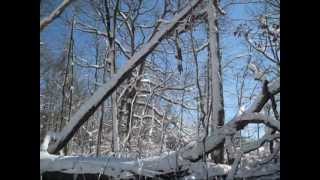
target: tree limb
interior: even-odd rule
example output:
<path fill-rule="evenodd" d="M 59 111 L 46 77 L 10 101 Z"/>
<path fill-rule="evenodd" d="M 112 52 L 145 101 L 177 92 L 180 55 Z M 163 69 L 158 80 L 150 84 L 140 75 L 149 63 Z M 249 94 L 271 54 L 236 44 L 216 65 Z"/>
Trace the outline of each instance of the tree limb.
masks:
<path fill-rule="evenodd" d="M 44 18 L 40 21 L 40 32 L 48 25 L 53 21 L 59 16 L 60 16 L 63 11 L 64 11 L 67 6 L 71 4 L 72 1 L 73 3 L 73 0 L 63 0 L 63 1 L 53 12 L 52 11 L 50 15 Z"/>
<path fill-rule="evenodd" d="M 123 69 L 123 70 L 113 75 L 111 79 L 104 85 L 97 90 L 90 99 L 83 104 L 75 114 L 71 117 L 70 121 L 63 129 L 60 133 L 60 135 L 53 144 L 48 147 L 48 152 L 53 154 L 57 153 L 60 149 L 64 147 L 73 136 L 83 123 L 87 121 L 92 114 L 94 113 L 101 103 L 111 95 L 116 89 L 130 74 L 132 70 L 144 61 L 146 56 L 150 54 L 153 50 L 165 36 L 175 28 L 180 20 L 184 19 L 191 11 L 194 8 L 202 1 L 200 0 L 194 0 L 186 7 L 181 12 L 174 16 L 173 20 L 169 23 L 165 25 L 151 38 L 149 42 L 144 45 L 138 52 L 133 55 Z"/>

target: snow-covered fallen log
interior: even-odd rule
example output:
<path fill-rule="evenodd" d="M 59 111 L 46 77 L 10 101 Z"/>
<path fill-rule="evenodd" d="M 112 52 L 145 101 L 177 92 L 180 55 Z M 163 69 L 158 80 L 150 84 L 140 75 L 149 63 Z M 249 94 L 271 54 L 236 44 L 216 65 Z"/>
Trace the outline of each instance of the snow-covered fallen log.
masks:
<path fill-rule="evenodd" d="M 142 175 L 148 177 L 153 177 L 160 174 L 160 173 L 150 169 L 146 168 L 141 168 L 141 161 L 137 160 L 133 161 L 124 160 L 110 156 L 111 157 L 102 157 L 96 158 L 92 157 L 72 156 L 68 156 L 62 157 L 64 156 L 51 155 L 42 151 L 40 154 L 40 173 L 47 172 L 59 172 L 71 174 L 98 174 L 110 176 L 120 178 L 130 178 L 135 176 L 133 175 Z"/>
<path fill-rule="evenodd" d="M 238 179 L 245 178 L 247 179 L 252 178 L 257 179 L 262 177 L 266 177 L 266 179 L 280 179 L 280 163 L 276 164 L 271 163 L 263 166 L 256 166 L 258 167 L 248 169 L 246 168 L 239 169 L 238 173 L 235 176 L 235 178 L 240 178 Z M 271 177 L 268 177 L 269 176 Z"/>
<path fill-rule="evenodd" d="M 40 153 L 40 160 L 41 158 L 40 169 L 41 172 L 61 172 L 75 174 L 101 174 L 121 178 L 129 178 L 138 175 L 149 177 L 153 177 L 175 172 L 180 171 L 186 171 L 197 174 L 202 174 L 191 169 L 195 166 L 193 162 L 199 159 L 204 152 L 208 153 L 215 149 L 219 144 L 223 142 L 226 137 L 236 133 L 239 130 L 245 127 L 244 124 L 253 123 L 263 123 L 268 126 L 276 129 L 280 131 L 280 126 L 277 121 L 263 116 L 257 113 L 247 113 L 241 115 L 236 119 L 228 123 L 220 129 L 214 134 L 208 137 L 205 142 L 205 150 L 202 142 L 192 142 L 179 151 L 175 152 L 165 153 L 160 156 L 154 156 L 143 159 L 131 160 L 112 157 L 111 156 L 98 158 L 75 156 L 65 156 L 67 157 L 52 155 L 48 154 L 44 149 Z M 211 174 L 216 176 L 225 173 L 227 174 L 231 168 L 225 166 L 221 167 L 217 165 L 212 167 Z M 223 173 L 221 173 L 221 168 L 223 168 Z"/>
<path fill-rule="evenodd" d="M 64 156 L 51 155 L 46 152 L 40 152 L 40 173 L 49 172 L 59 172 L 71 174 L 94 174 L 126 179 L 135 177 L 137 175 L 148 177 L 154 177 L 183 171 L 192 176 L 200 177 L 203 176 L 203 172 L 206 168 L 209 172 L 209 176 L 219 176 L 226 175 L 231 168 L 227 165 L 210 163 L 206 165 L 202 162 L 193 163 L 184 160 L 176 156 L 174 152 L 164 154 L 160 156 L 155 156 L 150 158 L 131 160 L 133 159 L 123 159 L 112 156 L 106 156 L 97 158 L 93 157 L 73 156 Z"/>
<path fill-rule="evenodd" d="M 90 174 L 98 176 L 104 176 L 125 179 L 135 179 L 137 176 L 153 178 L 157 177 L 166 179 L 173 176 L 182 177 L 185 179 L 204 179 L 224 176 L 225 177 L 232 171 L 232 167 L 230 165 L 222 164 L 217 164 L 210 162 L 205 163 L 203 162 L 194 162 L 186 161 L 180 158 L 175 159 L 176 155 L 174 152 L 168 154 L 164 153 L 163 155 L 142 159 L 129 159 L 110 156 L 104 156 L 96 158 L 95 157 L 73 156 L 64 156 L 51 155 L 46 152 L 40 152 L 40 174 L 51 172 L 58 172 L 66 174 L 79 175 Z M 253 178 L 272 177 L 276 178 L 279 177 L 280 166 L 277 164 L 270 163 L 265 165 L 260 165 L 256 167 L 250 168 L 245 167 L 239 168 L 232 178 L 236 179 L 245 178 Z"/>

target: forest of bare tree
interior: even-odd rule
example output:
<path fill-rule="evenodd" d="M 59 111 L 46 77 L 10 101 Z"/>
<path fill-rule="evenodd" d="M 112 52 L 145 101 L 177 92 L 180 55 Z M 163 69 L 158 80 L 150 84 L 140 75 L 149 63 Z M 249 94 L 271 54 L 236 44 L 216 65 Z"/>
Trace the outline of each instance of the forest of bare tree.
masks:
<path fill-rule="evenodd" d="M 108 179 L 167 179 L 264 180 L 280 179 L 280 0 L 41 0 L 40 5 L 40 176 L 42 180 L 59 179 L 95 180 Z"/>

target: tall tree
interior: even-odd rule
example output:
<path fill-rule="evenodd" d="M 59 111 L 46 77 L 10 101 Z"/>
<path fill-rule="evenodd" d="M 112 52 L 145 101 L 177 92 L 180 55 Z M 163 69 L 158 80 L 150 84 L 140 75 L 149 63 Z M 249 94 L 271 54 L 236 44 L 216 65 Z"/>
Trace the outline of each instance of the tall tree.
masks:
<path fill-rule="evenodd" d="M 212 80 L 211 84 L 212 92 L 212 98 L 211 102 L 212 104 L 211 127 L 211 133 L 215 133 L 216 130 L 224 125 L 224 106 L 223 93 L 221 67 L 221 59 L 219 47 L 218 24 L 217 12 L 217 8 L 214 3 L 213 0 L 209 0 L 207 8 L 208 20 L 208 27 L 209 57 L 211 65 L 211 76 Z M 223 163 L 224 159 L 224 142 L 219 145 L 219 147 L 213 152 L 212 157 L 216 163 Z"/>

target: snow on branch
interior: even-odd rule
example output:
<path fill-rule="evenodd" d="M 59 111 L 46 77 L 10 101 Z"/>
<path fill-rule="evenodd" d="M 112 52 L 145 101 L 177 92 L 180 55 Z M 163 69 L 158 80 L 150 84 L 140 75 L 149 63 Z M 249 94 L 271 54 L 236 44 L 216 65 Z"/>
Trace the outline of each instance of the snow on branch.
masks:
<path fill-rule="evenodd" d="M 279 134 L 275 134 L 271 135 L 272 134 L 267 134 L 265 135 L 260 139 L 252 145 L 248 147 L 244 148 L 246 149 L 241 149 L 241 152 L 244 153 L 248 153 L 252 151 L 256 150 L 262 146 L 267 142 L 273 141 L 275 139 L 280 138 L 280 135 Z"/>
<path fill-rule="evenodd" d="M 46 152 L 48 148 L 49 144 L 51 140 L 52 139 L 56 138 L 55 135 L 55 133 L 51 132 L 47 132 L 47 133 L 40 147 L 40 151 Z"/>
<path fill-rule="evenodd" d="M 259 68 L 258 68 L 256 64 L 252 63 L 251 62 L 248 66 L 248 67 L 254 74 L 254 76 L 255 80 L 259 80 L 263 82 L 265 79 L 266 81 L 265 73 L 266 72 L 264 72 Z"/>
<path fill-rule="evenodd" d="M 76 60 L 73 61 L 78 65 L 78 66 L 86 68 L 102 69 L 104 68 L 104 65 L 89 64 L 88 61 L 83 58 L 76 56 Z"/>
<path fill-rule="evenodd" d="M 254 45 L 254 42 L 250 39 L 248 33 L 245 37 L 245 39 L 248 43 L 250 46 L 251 47 L 252 47 L 257 51 L 266 57 L 266 59 L 270 60 L 272 62 L 278 64 L 276 65 L 280 65 L 280 61 L 279 63 L 275 58 L 273 58 L 271 54 L 267 53 L 266 51 L 261 48 L 258 47 Z"/>
<path fill-rule="evenodd" d="M 262 109 L 264 105 L 269 99 L 270 98 L 268 94 L 262 93 L 255 99 L 255 100 L 253 104 L 248 108 L 246 112 L 258 112 Z M 268 90 L 271 95 L 274 95 L 280 92 L 280 78 L 279 78 L 268 84 Z"/>
<path fill-rule="evenodd" d="M 173 99 L 175 98 L 171 98 L 161 94 L 162 93 L 155 92 L 154 95 L 164 100 L 164 101 L 168 101 L 167 102 L 175 105 L 179 105 L 186 109 L 191 110 L 198 110 L 194 107 L 191 107 L 186 104 L 176 100 Z M 147 93 L 151 93 L 151 91 L 144 89 L 139 91 L 142 91 L 140 92 Z M 143 94 L 139 96 L 141 96 L 142 97 L 146 95 Z"/>
<path fill-rule="evenodd" d="M 178 151 L 163 154 L 160 156 L 153 156 L 149 158 L 136 160 L 120 159 L 115 159 L 110 157 L 104 158 L 95 158 L 75 156 L 68 156 L 64 157 L 51 155 L 45 152 L 40 152 L 41 165 L 40 163 L 41 172 L 59 171 L 61 172 L 78 174 L 83 173 L 93 174 L 98 173 L 121 178 L 129 178 L 135 175 L 140 175 L 148 177 L 155 177 L 174 172 L 178 169 L 181 171 L 188 171 L 192 174 L 196 174 L 196 171 L 190 166 L 199 166 L 195 163 L 203 154 L 203 152 L 208 153 L 212 152 L 220 144 L 224 142 L 227 137 L 234 135 L 237 131 L 243 129 L 248 123 L 264 123 L 265 125 L 280 131 L 280 123 L 276 120 L 258 113 L 261 109 L 268 99 L 265 99 L 261 93 L 260 98 L 257 98 L 251 107 L 242 114 L 234 118 L 219 129 L 218 129 L 211 135 L 205 139 L 205 146 L 203 146 L 203 141 L 193 141 Z M 256 177 L 265 176 L 278 172 L 279 168 L 276 166 L 270 166 L 268 164 L 257 167 L 254 171 L 240 170 L 233 177 L 248 177 L 252 176 Z M 213 169 L 209 172 L 217 175 L 218 171 L 226 176 L 231 169 L 231 167 L 227 165 L 215 165 Z M 275 93 L 280 91 L 279 81 L 277 80 L 269 85 L 270 92 Z M 279 134 L 275 134 L 271 137 L 267 136 L 255 147 L 251 147 L 246 153 L 257 147 L 262 145 L 264 140 L 271 140 L 279 137 Z"/>
<path fill-rule="evenodd" d="M 261 162 L 258 163 L 261 165 L 266 164 L 272 160 L 276 157 L 277 157 L 278 154 L 280 150 L 280 145 L 277 146 L 277 147 L 271 155 Z"/>
<path fill-rule="evenodd" d="M 77 131 L 85 121 L 86 122 L 89 118 L 96 110 L 102 102 L 110 96 L 123 81 L 127 78 L 131 71 L 144 61 L 146 56 L 148 56 L 164 37 L 174 29 L 182 19 L 184 19 L 202 0 L 194 0 L 187 5 L 184 9 L 174 16 L 171 22 L 164 25 L 141 49 L 132 56 L 123 69 L 114 75 L 112 77 L 107 83 L 99 88 L 79 109 L 71 118 L 69 122 L 63 129 L 59 137 L 53 144 L 49 146 L 48 151 L 49 152 L 54 154 L 64 147 Z"/>
<path fill-rule="evenodd" d="M 63 2 L 48 16 L 44 18 L 40 21 L 40 32 L 49 24 L 61 14 L 65 9 L 68 5 L 70 5 L 73 0 L 63 0 Z"/>
<path fill-rule="evenodd" d="M 269 116 L 266 116 L 262 114 L 258 113 L 245 113 L 240 116 L 234 121 L 233 120 L 232 126 L 237 130 L 243 129 L 248 123 L 263 123 L 268 126 L 279 131 L 280 131 L 280 122 L 276 120 Z"/>
<path fill-rule="evenodd" d="M 197 161 L 201 157 L 203 152 L 209 153 L 213 151 L 214 149 L 218 147 L 218 145 L 224 142 L 227 136 L 233 135 L 239 130 L 243 129 L 247 124 L 252 123 L 263 123 L 267 126 L 275 129 L 280 131 L 280 122 L 264 115 L 256 113 L 246 113 L 230 121 L 222 127 L 216 131 L 213 135 L 209 136 L 205 141 L 205 148 L 204 150 L 203 142 L 201 141 L 194 143 L 197 145 L 191 145 L 187 146 L 181 151 L 183 158 L 187 159 L 191 161 Z"/>
<path fill-rule="evenodd" d="M 239 116 L 237 115 L 225 125 L 219 129 L 212 135 L 208 137 L 205 141 L 205 150 L 202 141 L 189 143 L 186 147 L 184 147 L 181 153 L 182 157 L 191 161 L 195 161 L 199 160 L 203 153 L 203 152 L 208 153 L 212 152 L 218 145 L 224 142 L 226 137 L 234 135 L 237 131 L 242 129 L 249 123 L 263 123 L 267 126 L 274 128 L 280 131 L 280 123 L 268 117 L 266 117 L 260 114 L 256 114 L 255 112 L 259 112 L 265 104 L 269 99 L 270 97 L 265 94 L 263 92 L 256 98 L 254 102 L 243 114 Z M 270 94 L 277 94 L 280 90 L 280 79 L 277 79 L 269 85 L 268 87 Z"/>

